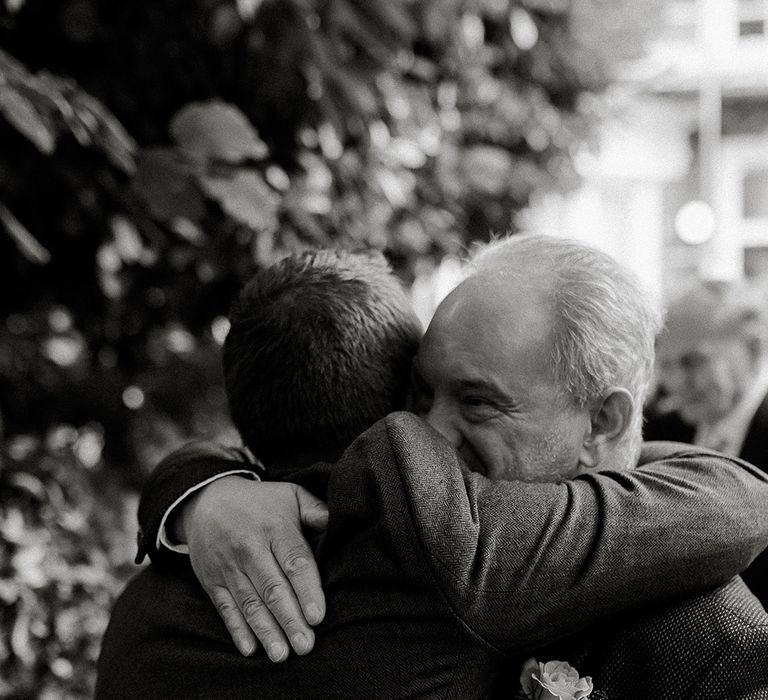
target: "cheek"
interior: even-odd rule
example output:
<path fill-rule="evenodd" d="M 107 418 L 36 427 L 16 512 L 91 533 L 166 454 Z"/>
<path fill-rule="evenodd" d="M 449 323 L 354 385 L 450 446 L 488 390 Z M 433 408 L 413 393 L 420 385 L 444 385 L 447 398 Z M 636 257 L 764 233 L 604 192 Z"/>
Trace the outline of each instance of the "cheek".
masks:
<path fill-rule="evenodd" d="M 731 396 L 737 392 L 739 386 L 742 382 L 742 373 L 739 367 L 734 364 L 731 365 L 724 363 L 713 368 L 708 385 L 713 393 L 717 394 L 722 398 L 726 398 Z"/>
<path fill-rule="evenodd" d="M 540 443 L 541 457 L 540 462 L 548 474 L 558 479 L 568 475 L 578 467 L 582 445 L 585 433 L 589 427 L 589 416 L 586 411 L 574 412 L 568 411 L 555 416 L 546 424 L 547 428 L 543 433 Z"/>
<path fill-rule="evenodd" d="M 709 393 L 716 392 L 720 382 L 718 377 L 717 368 L 709 366 L 696 369 L 688 370 L 685 375 L 685 381 L 684 385 L 688 390 L 696 392 L 707 392 Z"/>
<path fill-rule="evenodd" d="M 464 430 L 464 438 L 468 448 L 466 452 L 471 454 L 475 462 L 479 462 L 478 468 L 472 467 L 476 471 L 480 471 L 492 479 L 514 478 L 507 475 L 511 464 L 515 463 L 514 446 L 507 444 L 507 442 L 498 431 L 478 426 L 473 426 Z"/>
<path fill-rule="evenodd" d="M 565 471 L 578 463 L 579 450 L 578 446 L 570 433 L 564 430 L 553 430 L 544 435 L 539 447 L 541 454 L 539 458 L 543 469 L 547 474 L 560 476 Z"/>
<path fill-rule="evenodd" d="M 488 462 L 493 461 L 497 461 L 500 453 L 498 437 L 491 431 L 476 426 L 472 426 L 464 430 L 465 439 L 480 458 Z"/>
<path fill-rule="evenodd" d="M 747 389 L 752 376 L 746 359 L 743 364 L 739 364 L 732 366 L 728 376 L 727 393 L 730 400 L 734 402 L 741 398 L 741 397 Z"/>

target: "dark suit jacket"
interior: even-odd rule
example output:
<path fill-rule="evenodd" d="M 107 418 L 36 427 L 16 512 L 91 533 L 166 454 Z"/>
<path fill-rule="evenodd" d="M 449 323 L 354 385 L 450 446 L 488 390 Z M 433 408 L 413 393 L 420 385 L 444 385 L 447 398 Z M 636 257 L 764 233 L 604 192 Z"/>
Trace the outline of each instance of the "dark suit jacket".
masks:
<path fill-rule="evenodd" d="M 647 441 L 668 441 L 692 444 L 695 436 L 695 427 L 684 421 L 678 413 L 673 411 L 668 413 L 646 413 L 643 429 L 643 438 Z"/>
<path fill-rule="evenodd" d="M 754 465 L 764 472 L 768 474 L 768 396 L 766 396 L 749 425 L 739 456 L 742 459 Z M 690 443 L 694 439 L 695 429 L 680 418 L 679 414 L 673 413 L 648 416 L 644 430 L 646 440 L 667 440 Z M 753 564 L 741 575 L 749 588 L 757 597 L 764 607 L 768 608 L 768 550 L 757 557 Z"/>
<path fill-rule="evenodd" d="M 312 653 L 274 666 L 261 654 L 247 660 L 238 654 L 217 614 L 188 569 L 147 570 L 131 582 L 115 607 L 99 663 L 97 698 L 232 697 L 485 697 L 501 671 L 518 668 L 526 651 L 606 619 L 632 605 L 640 607 L 718 585 L 746 566 L 768 538 L 768 482 L 748 465 L 685 446 L 657 446 L 648 450 L 646 467 L 630 472 L 585 476 L 560 484 L 495 483 L 465 471 L 457 455 L 441 437 L 412 414 L 393 414 L 359 438 L 336 465 L 322 464 L 284 475 L 326 498 L 332 517 L 317 552 L 327 599 L 327 613 Z M 169 505 L 188 484 L 156 501 Z M 144 522 L 159 522 L 159 515 L 142 510 Z M 219 462 L 215 467 L 220 473 L 233 466 Z"/>

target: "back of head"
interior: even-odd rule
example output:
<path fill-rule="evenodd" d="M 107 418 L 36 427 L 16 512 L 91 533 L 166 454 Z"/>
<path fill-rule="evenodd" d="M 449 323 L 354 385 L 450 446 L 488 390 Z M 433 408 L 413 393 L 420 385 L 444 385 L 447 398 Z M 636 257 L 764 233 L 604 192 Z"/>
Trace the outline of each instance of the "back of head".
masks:
<path fill-rule="evenodd" d="M 496 241 L 483 248 L 473 259 L 475 274 L 511 275 L 531 280 L 531 284 L 544 285 L 549 294 L 556 322 L 551 358 L 553 371 L 574 403 L 580 407 L 604 395 L 610 387 L 624 387 L 633 397 L 636 407 L 633 423 L 625 438 L 633 456 L 641 443 L 642 407 L 647 394 L 653 368 L 655 338 L 662 325 L 662 314 L 659 306 L 643 287 L 638 278 L 609 255 L 579 242 L 529 234 L 520 234 Z"/>
<path fill-rule="evenodd" d="M 292 256 L 256 273 L 243 289 L 230 315 L 231 327 L 224 346 L 223 361 L 226 389 L 232 418 L 246 445 L 267 462 L 340 451 L 380 418 L 404 407 L 412 359 L 422 331 L 406 296 L 381 255 L 324 250 Z"/>

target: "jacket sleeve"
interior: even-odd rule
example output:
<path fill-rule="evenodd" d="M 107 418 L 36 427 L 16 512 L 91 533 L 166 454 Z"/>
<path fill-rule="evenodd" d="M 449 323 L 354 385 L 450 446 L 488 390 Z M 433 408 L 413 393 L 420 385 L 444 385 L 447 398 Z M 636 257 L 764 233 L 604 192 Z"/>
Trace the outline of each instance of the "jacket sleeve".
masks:
<path fill-rule="evenodd" d="M 417 417 L 402 413 L 387 417 L 387 432 L 415 533 L 441 593 L 465 626 L 503 654 L 520 652 L 575 632 L 617 613 L 695 593 L 719 585 L 743 570 L 768 543 L 768 482 L 760 472 L 744 462 L 682 445 L 656 443 L 647 452 L 644 465 L 638 469 L 581 476 L 562 483 L 491 482 L 480 475 L 468 474 L 453 448 Z"/>
<path fill-rule="evenodd" d="M 153 471 L 143 488 L 138 509 L 139 529 L 137 539 L 138 549 L 136 559 L 138 565 L 148 553 L 153 564 L 161 566 L 173 566 L 179 563 L 179 557 L 183 556 L 158 545 L 160 526 L 169 510 L 186 495 L 202 484 L 220 475 L 234 471 L 249 472 L 259 476 L 263 474 L 261 465 L 252 461 L 244 450 L 226 447 L 213 442 L 195 441 L 183 446 L 163 459 Z"/>

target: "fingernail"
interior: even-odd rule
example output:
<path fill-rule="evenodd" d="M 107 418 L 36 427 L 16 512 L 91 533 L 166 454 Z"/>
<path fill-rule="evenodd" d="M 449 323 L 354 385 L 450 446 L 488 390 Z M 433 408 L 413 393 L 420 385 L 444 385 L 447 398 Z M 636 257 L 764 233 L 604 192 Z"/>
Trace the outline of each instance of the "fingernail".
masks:
<path fill-rule="evenodd" d="M 255 650 L 255 647 L 251 641 L 244 638 L 238 638 L 236 643 L 242 655 L 249 656 L 253 654 Z"/>
<path fill-rule="evenodd" d="M 273 662 L 277 662 L 282 661 L 285 655 L 287 655 L 287 650 L 283 644 L 277 642 L 273 642 L 273 643 L 269 645 L 268 651 L 268 655 Z"/>
<path fill-rule="evenodd" d="M 314 603 L 308 605 L 306 613 L 307 622 L 312 625 L 318 624 L 322 619 L 323 615 L 318 605 Z"/>
<path fill-rule="evenodd" d="M 306 654 L 310 649 L 310 643 L 308 637 L 303 633 L 298 633 L 292 637 L 292 645 L 297 654 Z"/>

